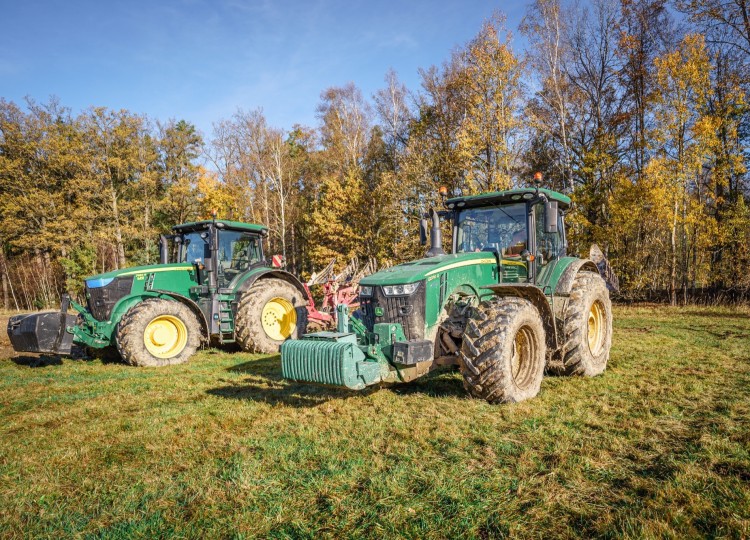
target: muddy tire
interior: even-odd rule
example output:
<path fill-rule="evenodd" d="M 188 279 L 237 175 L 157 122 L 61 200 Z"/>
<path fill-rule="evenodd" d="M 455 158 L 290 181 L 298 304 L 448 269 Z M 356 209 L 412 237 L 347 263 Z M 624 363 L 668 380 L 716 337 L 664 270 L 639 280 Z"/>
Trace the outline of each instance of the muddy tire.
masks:
<path fill-rule="evenodd" d="M 461 347 L 461 362 L 460 369 L 464 379 L 464 386 L 471 396 L 484 399 L 491 403 L 519 402 L 536 396 L 539 392 L 544 372 L 546 350 L 545 333 L 540 314 L 533 304 L 520 298 L 494 298 L 479 305 L 468 320 Z"/>
<path fill-rule="evenodd" d="M 591 272 L 580 272 L 574 280 L 568 302 L 563 312 L 562 329 L 563 338 L 562 353 L 562 362 L 551 368 L 554 373 L 561 375 L 594 376 L 601 374 L 607 368 L 612 338 L 612 306 L 605 281 L 598 274 Z"/>
<path fill-rule="evenodd" d="M 255 353 L 273 354 L 279 352 L 279 348 L 285 340 L 298 338 L 306 332 L 307 322 L 306 302 L 301 292 L 291 283 L 275 278 L 260 278 L 241 297 L 238 305 L 236 317 L 236 340 L 243 350 Z"/>
<path fill-rule="evenodd" d="M 202 338 L 201 326 L 195 314 L 185 305 L 179 302 L 160 299 L 147 299 L 131 308 L 120 320 L 116 333 L 117 350 L 124 361 L 131 365 L 145 367 L 158 367 L 186 363 L 200 346 Z"/>

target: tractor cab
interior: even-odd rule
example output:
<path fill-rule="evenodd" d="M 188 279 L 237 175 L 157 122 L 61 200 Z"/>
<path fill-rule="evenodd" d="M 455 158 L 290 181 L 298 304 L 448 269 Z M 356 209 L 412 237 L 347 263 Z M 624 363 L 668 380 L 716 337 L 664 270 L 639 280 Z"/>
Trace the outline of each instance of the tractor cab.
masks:
<path fill-rule="evenodd" d="M 544 189 L 527 188 L 488 193 L 476 196 L 458 197 L 447 200 L 445 204 L 448 211 L 442 214 L 451 219 L 453 226 L 453 253 L 489 252 L 494 254 L 501 269 L 502 280 L 508 282 L 526 282 L 536 283 L 549 264 L 566 255 L 566 241 L 563 214 L 570 204 L 570 199 L 562 194 Z"/>
<path fill-rule="evenodd" d="M 201 284 L 208 285 L 210 275 L 214 274 L 217 288 L 228 288 L 237 277 L 248 270 L 265 265 L 263 253 L 262 240 L 267 234 L 267 227 L 260 225 L 222 220 L 220 221 L 203 221 L 183 224 L 173 227 L 174 234 L 161 236 L 160 245 L 160 260 L 161 264 L 174 263 L 191 263 L 197 270 Z"/>

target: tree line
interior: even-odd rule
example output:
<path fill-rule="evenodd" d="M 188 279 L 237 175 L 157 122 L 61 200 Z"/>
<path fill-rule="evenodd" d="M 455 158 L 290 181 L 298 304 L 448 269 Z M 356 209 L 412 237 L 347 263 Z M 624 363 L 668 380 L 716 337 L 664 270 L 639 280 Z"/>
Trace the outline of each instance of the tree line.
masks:
<path fill-rule="evenodd" d="M 517 52 L 500 12 L 485 21 L 474 38 L 455 49 L 442 64 L 420 70 L 421 88 L 409 89 L 389 70 L 379 91 L 366 97 L 354 83 L 324 89 L 317 107 L 318 126 L 270 126 L 261 109 L 238 109 L 232 117 L 215 121 L 210 135 L 202 134 L 187 120 L 159 121 L 131 111 L 94 107 L 76 114 L 53 98 L 43 104 L 28 98 L 22 105 L 0 98 L 0 270 L 4 307 L 32 308 L 54 305 L 63 291 L 80 292 L 84 275 L 158 261 L 157 237 L 175 224 L 205 218 L 216 208 L 220 217 L 269 225 L 268 250 L 284 255 L 291 271 L 304 276 L 337 258 L 341 265 L 354 256 L 392 265 L 423 254 L 415 233 L 419 217 L 431 205 L 439 205 L 438 186 L 446 185 L 451 196 L 529 185 L 535 171 L 543 173 L 543 185 L 570 195 L 574 203 L 567 217 L 571 253 L 586 254 L 591 243 L 600 244 L 618 274 L 623 295 L 638 298 L 663 290 L 672 303 L 685 302 L 695 288 L 748 291 L 750 278 L 750 211 L 747 207 L 747 166 L 750 21 L 745 0 L 676 0 L 594 0 L 573 6 L 557 0 L 534 0 L 518 28 L 528 46 Z"/>

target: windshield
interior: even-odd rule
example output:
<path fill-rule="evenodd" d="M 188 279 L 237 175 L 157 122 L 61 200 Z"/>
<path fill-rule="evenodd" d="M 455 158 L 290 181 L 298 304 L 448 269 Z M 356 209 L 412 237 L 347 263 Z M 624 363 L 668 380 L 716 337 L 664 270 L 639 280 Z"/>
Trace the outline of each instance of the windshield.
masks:
<path fill-rule="evenodd" d="M 507 205 L 469 209 L 461 211 L 458 216 L 457 227 L 457 252 L 496 251 L 503 256 L 518 256 L 527 246 L 527 225 L 526 220 L 527 212 L 525 202 Z"/>
<path fill-rule="evenodd" d="M 182 239 L 179 257 L 179 262 L 199 263 L 204 264 L 204 258 L 209 258 L 208 245 L 208 235 L 207 231 L 197 231 L 182 235 Z M 200 236 L 205 234 L 205 239 Z"/>

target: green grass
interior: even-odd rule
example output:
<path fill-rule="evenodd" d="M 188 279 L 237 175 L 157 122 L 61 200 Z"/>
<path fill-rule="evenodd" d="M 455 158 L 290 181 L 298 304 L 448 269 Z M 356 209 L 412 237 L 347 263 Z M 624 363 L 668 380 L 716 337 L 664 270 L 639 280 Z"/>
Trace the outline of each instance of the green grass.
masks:
<path fill-rule="evenodd" d="M 73 360 L 34 367 L 0 359 L 0 537 L 152 538 L 156 537 L 371 538 L 624 537 L 748 537 L 750 533 L 750 316 L 746 310 L 713 309 L 617 308 L 614 343 L 608 372 L 595 379 L 546 378 L 538 398 L 517 405 L 493 406 L 465 397 L 458 373 L 444 372 L 410 384 L 355 393 L 289 383 L 281 379 L 278 359 L 208 349 L 184 366 L 155 370 Z"/>

